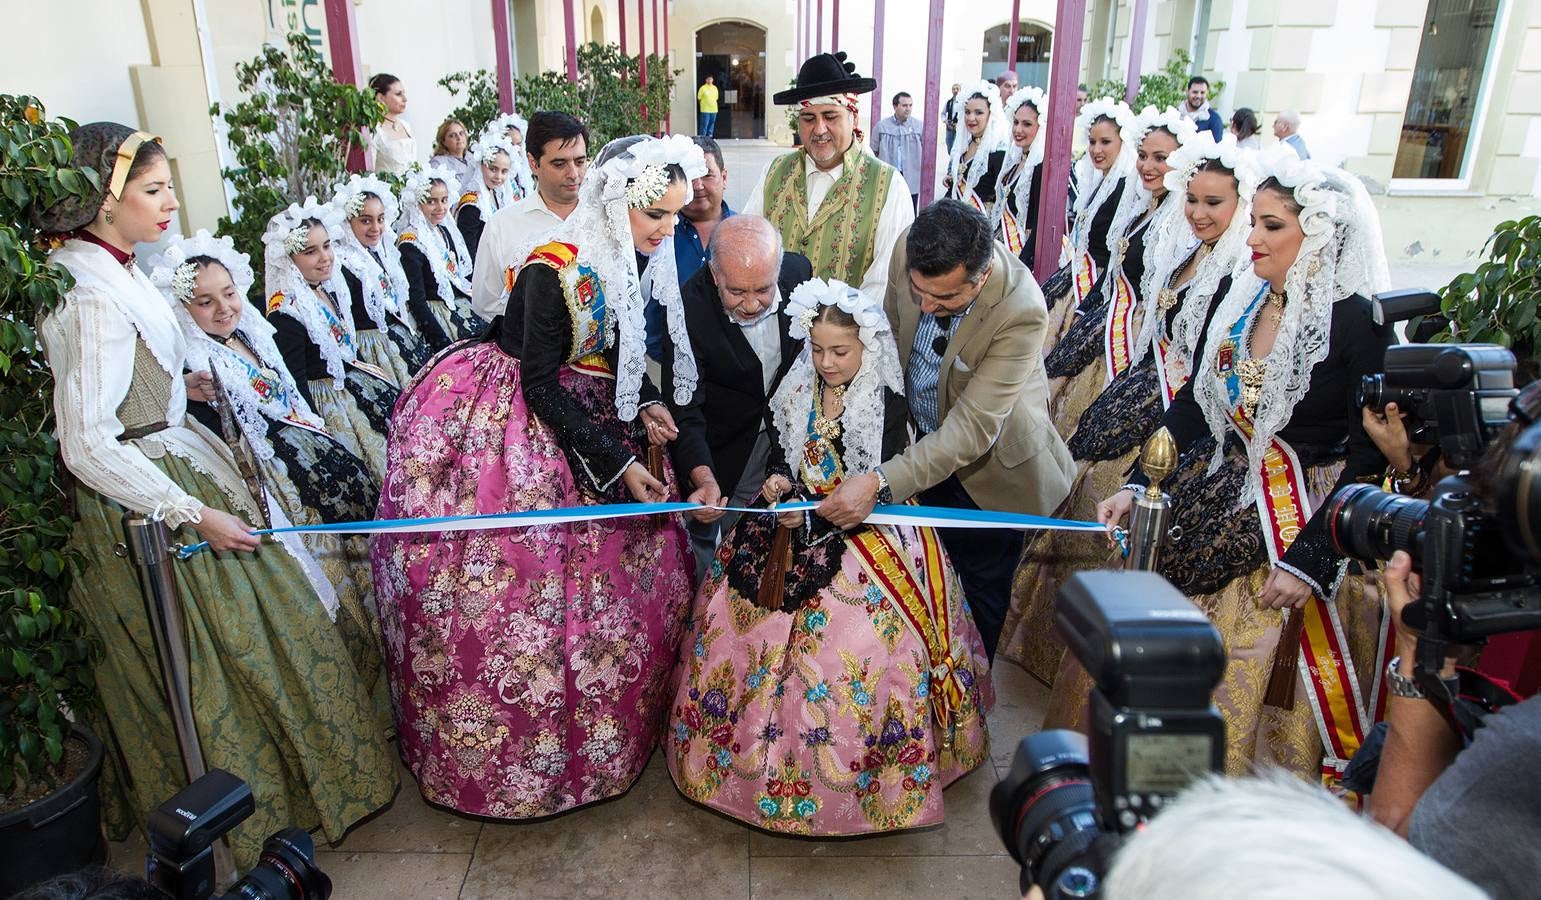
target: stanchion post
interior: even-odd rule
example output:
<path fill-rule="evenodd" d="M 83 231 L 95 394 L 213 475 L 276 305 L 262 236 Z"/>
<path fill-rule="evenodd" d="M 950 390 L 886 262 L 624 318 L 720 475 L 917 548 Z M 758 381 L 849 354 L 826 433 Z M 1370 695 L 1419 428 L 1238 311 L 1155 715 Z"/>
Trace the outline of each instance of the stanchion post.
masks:
<path fill-rule="evenodd" d="M 1156 571 L 1162 546 L 1167 539 L 1171 521 L 1170 498 L 1160 490 L 1160 483 L 1176 469 L 1177 451 L 1174 440 L 1164 426 L 1153 435 L 1142 448 L 1140 463 L 1142 469 L 1150 479 L 1147 489 L 1134 500 L 1129 531 L 1129 553 L 1126 568 Z"/>
<path fill-rule="evenodd" d="M 182 619 L 181 601 L 173 567 L 173 552 L 170 532 L 164 522 L 130 512 L 123 516 L 125 540 L 118 553 L 133 562 L 141 588 L 177 742 L 189 783 L 206 774 L 207 769 L 198 738 L 191 697 L 189 661 Z M 232 884 L 236 873 L 233 856 L 227 843 L 222 840 L 213 845 L 217 882 L 222 885 Z"/>

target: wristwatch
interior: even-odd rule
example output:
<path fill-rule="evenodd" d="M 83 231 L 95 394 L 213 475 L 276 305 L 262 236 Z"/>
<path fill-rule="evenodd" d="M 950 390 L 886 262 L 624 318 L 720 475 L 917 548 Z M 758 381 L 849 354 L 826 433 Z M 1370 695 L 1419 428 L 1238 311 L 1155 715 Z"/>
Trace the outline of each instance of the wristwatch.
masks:
<path fill-rule="evenodd" d="M 888 481 L 880 467 L 876 471 L 879 486 L 876 494 L 875 501 L 875 505 L 889 505 L 893 503 L 894 498 Z"/>
<path fill-rule="evenodd" d="M 1385 680 L 1388 692 L 1391 696 L 1409 699 L 1425 699 L 1426 695 L 1414 679 L 1402 675 L 1399 670 L 1400 666 L 1400 656 L 1391 658 L 1385 673 Z"/>

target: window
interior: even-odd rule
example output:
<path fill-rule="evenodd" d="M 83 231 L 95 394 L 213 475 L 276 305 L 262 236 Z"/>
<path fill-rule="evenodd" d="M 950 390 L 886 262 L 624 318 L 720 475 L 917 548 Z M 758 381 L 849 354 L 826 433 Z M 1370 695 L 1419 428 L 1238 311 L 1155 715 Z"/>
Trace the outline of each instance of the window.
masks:
<path fill-rule="evenodd" d="M 1501 0 L 1430 0 L 1393 167 L 1393 179 L 1464 180 L 1469 177 L 1469 163 L 1477 134 L 1476 125 L 1485 95 L 1487 66 L 1491 58 Z"/>
<path fill-rule="evenodd" d="M 1047 85 L 1052 34 L 1046 26 L 1020 20 L 1018 29 L 1017 73 L 1020 87 L 1034 85 L 1044 89 Z M 981 74 L 982 79 L 991 80 L 1005 70 L 1009 52 L 1010 26 L 1009 22 L 987 30 L 984 35 Z"/>

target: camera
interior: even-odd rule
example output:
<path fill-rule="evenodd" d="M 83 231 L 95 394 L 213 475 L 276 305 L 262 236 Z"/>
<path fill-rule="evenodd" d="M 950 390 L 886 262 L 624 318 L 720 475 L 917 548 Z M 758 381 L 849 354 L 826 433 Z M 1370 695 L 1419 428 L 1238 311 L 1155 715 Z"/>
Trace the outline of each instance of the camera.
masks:
<path fill-rule="evenodd" d="M 146 860 L 146 879 L 162 893 L 179 900 L 198 900 L 213 896 L 216 889 L 213 844 L 255 811 L 250 785 L 228 771 L 213 769 L 149 813 L 146 829 L 150 850 Z M 314 842 L 308 832 L 289 826 L 265 840 L 258 863 L 222 897 L 255 900 L 325 900 L 332 892 L 331 880 L 316 867 Z"/>
<path fill-rule="evenodd" d="M 1225 723 L 1210 700 L 1227 661 L 1221 637 L 1205 615 L 1157 573 L 1143 571 L 1094 571 L 1077 573 L 1062 587 L 1056 602 L 1056 623 L 1068 646 L 1096 683 L 1088 695 L 1090 739 L 1070 731 L 1048 731 L 1028 736 L 1019 744 L 1009 773 L 991 790 L 991 818 L 1005 845 L 1022 868 L 1022 890 L 1036 883 L 1049 898 L 1094 897 L 1123 835 L 1139 827 L 1196 778 L 1223 768 Z"/>
<path fill-rule="evenodd" d="M 1507 349 L 1497 345 L 1472 344 L 1409 344 L 1387 348 L 1383 373 L 1362 376 L 1356 399 L 1357 405 L 1383 413 L 1388 403 L 1396 403 L 1405 416 L 1404 423 L 1413 444 L 1438 445 L 1445 462 L 1456 468 L 1470 467 L 1509 419 L 1509 406 L 1517 393 L 1512 382 L 1516 359 Z"/>
<path fill-rule="evenodd" d="M 1413 343 L 1429 343 L 1437 335 L 1448 330 L 1451 321 L 1442 313 L 1442 301 L 1438 294 L 1421 288 L 1380 292 L 1371 298 L 1372 318 L 1378 326 L 1407 321 L 1407 339 Z"/>

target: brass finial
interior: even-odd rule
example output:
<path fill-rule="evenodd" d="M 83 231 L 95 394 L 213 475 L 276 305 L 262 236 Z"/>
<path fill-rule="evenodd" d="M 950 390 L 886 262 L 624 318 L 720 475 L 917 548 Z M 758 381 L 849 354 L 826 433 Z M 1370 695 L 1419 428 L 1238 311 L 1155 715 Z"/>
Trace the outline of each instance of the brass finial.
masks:
<path fill-rule="evenodd" d="M 1146 441 L 1141 452 L 1140 461 L 1141 468 L 1150 479 L 1145 495 L 1148 500 L 1159 501 L 1163 495 L 1159 484 L 1177 468 L 1178 453 L 1175 441 L 1166 427 L 1161 427 Z"/>

